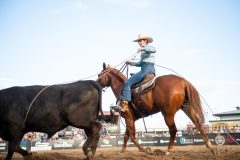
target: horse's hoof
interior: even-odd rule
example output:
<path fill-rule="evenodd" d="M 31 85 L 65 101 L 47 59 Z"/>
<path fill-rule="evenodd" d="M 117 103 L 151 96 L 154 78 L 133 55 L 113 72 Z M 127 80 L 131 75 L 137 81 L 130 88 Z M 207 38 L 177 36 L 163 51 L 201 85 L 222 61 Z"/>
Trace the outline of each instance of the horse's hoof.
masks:
<path fill-rule="evenodd" d="M 125 153 L 126 152 L 126 148 L 122 148 L 120 152 L 121 153 Z"/>
<path fill-rule="evenodd" d="M 210 152 L 215 156 L 219 156 L 220 154 L 218 149 L 216 148 L 210 148 Z"/>
<path fill-rule="evenodd" d="M 209 148 L 212 148 L 213 147 L 210 141 L 208 139 L 207 143 L 207 147 Z"/>
<path fill-rule="evenodd" d="M 167 151 L 163 153 L 166 155 L 169 155 L 170 153 L 171 152 Z"/>
<path fill-rule="evenodd" d="M 169 148 L 168 151 L 169 152 L 173 152 L 173 148 Z"/>

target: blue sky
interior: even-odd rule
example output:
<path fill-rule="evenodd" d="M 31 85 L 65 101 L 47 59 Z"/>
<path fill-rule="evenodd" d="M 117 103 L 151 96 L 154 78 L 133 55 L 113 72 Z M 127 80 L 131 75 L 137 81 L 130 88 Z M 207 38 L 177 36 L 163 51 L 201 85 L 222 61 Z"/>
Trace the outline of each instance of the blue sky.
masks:
<path fill-rule="evenodd" d="M 105 62 L 113 66 L 119 63 L 136 52 L 138 45 L 130 41 L 136 38 L 139 33 L 147 33 L 154 38 L 153 46 L 157 48 L 156 60 L 157 64 L 173 69 L 194 84 L 200 93 L 207 101 L 214 113 L 233 110 L 240 105 L 239 98 L 240 82 L 239 65 L 240 55 L 240 1 L 236 0 L 106 0 L 92 1 L 82 0 L 21 0 L 1 0 L 0 7 L 0 89 L 13 86 L 40 85 L 46 85 L 70 82 L 77 80 L 99 73 L 102 68 L 102 63 Z M 165 127 L 161 114 L 157 114 L 147 118 L 147 125 L 154 127 Z M 104 110 L 108 110 L 109 105 L 116 102 L 109 88 L 103 97 Z M 184 126 L 190 120 L 180 112 L 176 116 L 177 126 Z M 173 73 L 162 68 L 156 68 L 158 76 Z M 203 105 L 208 118 L 212 118 L 208 107 Z M 131 67 L 130 71 L 135 72 L 139 69 Z M 136 124 L 141 127 L 141 121 Z"/>

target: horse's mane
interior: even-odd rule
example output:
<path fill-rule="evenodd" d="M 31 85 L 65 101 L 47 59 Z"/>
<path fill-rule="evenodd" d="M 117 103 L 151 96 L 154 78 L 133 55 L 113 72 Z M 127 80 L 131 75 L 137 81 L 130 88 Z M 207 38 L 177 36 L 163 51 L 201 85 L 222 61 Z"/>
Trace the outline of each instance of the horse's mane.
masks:
<path fill-rule="evenodd" d="M 119 70 L 115 68 L 109 68 L 112 70 L 113 74 L 117 75 L 117 77 L 118 75 L 120 79 L 124 81 L 127 79 L 126 76 L 124 76 L 122 72 Z"/>

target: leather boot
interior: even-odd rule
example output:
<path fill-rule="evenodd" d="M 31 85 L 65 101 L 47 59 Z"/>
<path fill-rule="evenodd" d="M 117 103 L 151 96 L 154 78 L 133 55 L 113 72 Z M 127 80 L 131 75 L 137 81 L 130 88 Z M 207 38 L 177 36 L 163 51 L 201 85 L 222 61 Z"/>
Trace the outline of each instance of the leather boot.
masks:
<path fill-rule="evenodd" d="M 128 101 L 124 100 L 123 99 L 120 103 L 120 111 L 123 112 L 129 111 L 128 106 Z"/>

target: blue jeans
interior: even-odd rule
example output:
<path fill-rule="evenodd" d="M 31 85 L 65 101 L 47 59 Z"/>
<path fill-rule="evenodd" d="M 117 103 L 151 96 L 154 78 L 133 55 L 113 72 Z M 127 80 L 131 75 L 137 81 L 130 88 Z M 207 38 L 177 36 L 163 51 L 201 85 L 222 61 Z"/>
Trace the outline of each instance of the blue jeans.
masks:
<path fill-rule="evenodd" d="M 123 88 L 121 92 L 120 100 L 122 100 L 131 101 L 131 87 L 135 84 L 139 82 L 149 73 L 155 73 L 155 69 L 153 64 L 141 64 L 141 71 L 137 73 L 132 76 L 127 80 L 124 83 Z"/>

